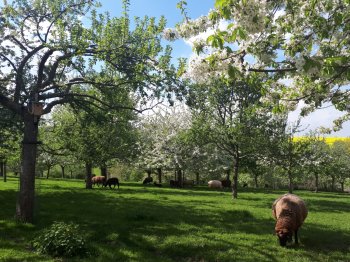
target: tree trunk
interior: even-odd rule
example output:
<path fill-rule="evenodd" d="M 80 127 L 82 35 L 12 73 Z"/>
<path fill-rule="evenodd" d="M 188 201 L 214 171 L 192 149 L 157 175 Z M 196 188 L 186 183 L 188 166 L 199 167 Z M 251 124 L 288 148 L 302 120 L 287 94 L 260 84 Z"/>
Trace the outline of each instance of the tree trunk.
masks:
<path fill-rule="evenodd" d="M 229 181 L 230 179 L 230 169 L 226 170 L 226 180 Z"/>
<path fill-rule="evenodd" d="M 256 174 L 254 174 L 255 188 L 258 188 L 258 175 Z"/>
<path fill-rule="evenodd" d="M 24 124 L 24 135 L 22 143 L 22 161 L 21 165 L 22 171 L 20 175 L 20 183 L 19 194 L 16 206 L 16 217 L 19 221 L 31 223 L 33 222 L 35 198 L 35 169 L 36 165 L 37 149 L 38 125 L 37 121 L 34 121 L 34 116 L 26 114 L 23 118 Z"/>
<path fill-rule="evenodd" d="M 161 168 L 157 168 L 158 177 L 159 183 L 160 185 L 162 182 L 162 172 Z"/>
<path fill-rule="evenodd" d="M 319 182 L 319 178 L 318 174 L 315 174 L 315 192 L 317 193 L 318 192 Z"/>
<path fill-rule="evenodd" d="M 290 170 L 288 170 L 288 174 L 289 184 L 289 193 L 293 193 L 293 185 L 292 176 Z"/>
<path fill-rule="evenodd" d="M 105 166 L 101 166 L 100 168 L 101 176 L 104 176 L 106 179 L 106 181 L 108 177 L 107 176 L 107 167 Z"/>
<path fill-rule="evenodd" d="M 234 160 L 233 171 L 233 175 L 232 192 L 232 197 L 233 199 L 237 199 L 238 197 L 238 191 L 237 193 L 238 187 L 238 180 L 239 162 L 239 154 Z"/>
<path fill-rule="evenodd" d="M 182 188 L 183 188 L 183 178 L 181 169 L 177 171 L 178 175 L 179 186 Z"/>
<path fill-rule="evenodd" d="M 86 189 L 92 189 L 92 180 L 91 182 L 92 174 L 92 164 L 90 163 L 86 162 L 85 166 L 86 170 Z"/>
<path fill-rule="evenodd" d="M 199 172 L 196 172 L 196 184 L 199 185 Z"/>
<path fill-rule="evenodd" d="M 341 186 L 341 192 L 344 192 L 344 183 L 346 182 L 342 181 L 340 182 Z M 5 173 L 6 173 L 6 172 L 5 171 Z"/>
<path fill-rule="evenodd" d="M 7 182 L 7 172 L 6 163 L 6 159 L 3 164 L 3 176 L 4 182 Z"/>
<path fill-rule="evenodd" d="M 64 179 L 65 177 L 65 166 L 64 165 L 60 165 L 61 169 L 61 178 Z"/>
<path fill-rule="evenodd" d="M 146 171 L 147 173 L 148 178 L 152 177 L 151 176 L 151 170 L 149 169 Z"/>
<path fill-rule="evenodd" d="M 335 176 L 331 176 L 332 180 L 331 185 L 331 191 L 335 191 Z"/>
<path fill-rule="evenodd" d="M 48 179 L 50 174 L 51 165 L 50 165 L 48 166 L 47 167 L 47 172 L 46 179 Z"/>
<path fill-rule="evenodd" d="M 4 171 L 3 168 L 4 170 L 4 165 L 2 161 L 0 163 L 0 176 L 3 176 L 4 172 Z"/>

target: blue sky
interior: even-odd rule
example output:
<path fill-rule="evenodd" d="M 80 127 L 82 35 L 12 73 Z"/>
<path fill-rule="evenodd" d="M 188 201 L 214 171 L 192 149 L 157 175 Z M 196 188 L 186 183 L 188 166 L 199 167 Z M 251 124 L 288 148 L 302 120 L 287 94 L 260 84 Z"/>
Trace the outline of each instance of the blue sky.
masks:
<path fill-rule="evenodd" d="M 130 4 L 129 13 L 131 18 L 136 16 L 141 17 L 147 16 L 159 18 L 162 14 L 167 20 L 167 27 L 174 27 L 176 23 L 181 22 L 183 18 L 181 12 L 176 6 L 180 0 L 130 0 Z M 188 16 L 191 18 L 196 18 L 202 15 L 206 15 L 210 9 L 214 7 L 215 0 L 187 0 L 188 5 L 187 6 Z M 191 55 L 192 51 L 191 47 L 182 40 L 178 40 L 169 44 L 173 47 L 173 57 L 188 57 Z M 122 11 L 122 0 L 100 0 L 102 5 L 102 9 L 108 11 L 113 16 L 120 16 Z"/>

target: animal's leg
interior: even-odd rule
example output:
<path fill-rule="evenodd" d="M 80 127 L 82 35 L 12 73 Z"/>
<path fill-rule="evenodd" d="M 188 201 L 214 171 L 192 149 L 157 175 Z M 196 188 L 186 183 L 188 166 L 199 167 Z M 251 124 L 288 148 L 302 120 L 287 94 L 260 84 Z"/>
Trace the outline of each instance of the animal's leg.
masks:
<path fill-rule="evenodd" d="M 299 229 L 295 230 L 294 234 L 295 232 L 295 244 L 298 244 L 298 235 L 297 234 L 298 230 Z"/>

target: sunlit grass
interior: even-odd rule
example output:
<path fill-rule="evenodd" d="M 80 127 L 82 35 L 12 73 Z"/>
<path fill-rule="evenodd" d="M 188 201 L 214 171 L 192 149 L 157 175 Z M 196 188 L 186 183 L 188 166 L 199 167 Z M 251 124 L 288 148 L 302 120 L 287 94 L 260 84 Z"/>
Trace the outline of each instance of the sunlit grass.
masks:
<path fill-rule="evenodd" d="M 196 187 L 188 189 L 156 188 L 152 186 L 144 186 L 139 183 L 122 183 L 120 190 L 113 190 L 98 188 L 91 190 L 85 190 L 83 181 L 37 180 L 37 196 L 35 214 L 35 225 L 22 225 L 13 221 L 18 184 L 17 179 L 12 178 L 6 183 L 0 182 L 0 199 L 1 203 L 0 222 L 0 261 L 54 261 L 53 259 L 35 254 L 29 243 L 40 230 L 49 226 L 55 221 L 72 221 L 80 226 L 90 245 L 96 250 L 93 257 L 80 261 L 350 261 L 350 228 L 349 195 L 334 193 L 313 193 L 305 191 L 295 191 L 307 202 L 310 212 L 305 224 L 300 231 L 300 245 L 287 248 L 280 248 L 274 233 L 274 221 L 271 215 L 271 203 L 284 191 L 270 191 L 247 189 L 239 193 L 239 199 L 233 202 L 230 191 L 217 191 L 209 190 L 205 187 Z"/>

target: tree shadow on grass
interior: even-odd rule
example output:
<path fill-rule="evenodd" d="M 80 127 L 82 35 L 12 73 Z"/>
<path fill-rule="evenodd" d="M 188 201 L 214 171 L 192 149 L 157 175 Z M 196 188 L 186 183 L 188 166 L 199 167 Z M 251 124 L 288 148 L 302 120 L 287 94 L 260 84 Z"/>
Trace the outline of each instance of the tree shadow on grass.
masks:
<path fill-rule="evenodd" d="M 306 223 L 299 231 L 299 238 L 300 244 L 295 246 L 294 242 L 290 244 L 287 248 L 296 251 L 303 254 L 303 256 L 307 257 L 309 261 L 330 261 L 329 259 L 331 252 L 332 261 L 350 261 L 350 232 L 345 232 L 337 230 L 321 225 L 310 223 Z"/>
<path fill-rule="evenodd" d="M 320 225 L 311 223 L 308 223 L 303 226 L 301 233 L 302 241 L 306 249 L 310 249 L 319 252 L 323 252 L 327 253 L 328 252 L 337 250 L 341 252 L 349 252 L 350 244 L 350 231 L 344 231 L 336 230 L 330 227 L 324 225 Z"/>
<path fill-rule="evenodd" d="M 129 188 L 119 190 L 87 190 L 83 189 L 55 190 L 40 192 L 37 200 L 36 219 L 36 226 L 30 229 L 16 227 L 7 229 L 0 226 L 0 234 L 7 233 L 12 236 L 18 235 L 23 236 L 19 241 L 28 243 L 39 230 L 50 225 L 55 221 L 73 222 L 79 225 L 91 244 L 99 251 L 96 257 L 83 260 L 86 261 L 217 261 L 233 261 L 230 254 L 236 255 L 242 253 L 241 257 L 236 257 L 236 261 L 253 261 L 255 253 L 264 261 L 280 261 L 275 257 L 274 252 L 277 247 L 272 246 L 269 250 L 254 238 L 262 239 L 267 238 L 273 232 L 274 220 L 255 217 L 253 211 L 241 209 L 233 210 L 222 209 L 219 202 L 216 206 L 209 199 L 182 202 L 178 200 L 172 201 L 171 197 L 181 195 L 183 190 L 160 190 L 143 192 L 142 188 L 137 189 Z M 331 245 L 331 241 L 319 241 L 320 238 L 349 240 L 349 234 L 342 232 L 336 232 L 331 229 L 311 224 L 306 224 L 301 231 L 301 240 L 303 245 L 299 248 L 306 251 L 325 252 L 321 249 L 344 252 L 343 248 L 335 245 Z M 0 191 L 0 198 L 15 201 L 16 195 L 15 191 Z M 193 192 L 186 195 L 210 197 L 212 192 Z M 13 206 L 5 206 L 7 214 L 13 215 Z M 238 236 L 245 238 L 238 243 L 234 238 Z M 150 197 L 155 194 L 159 195 L 158 200 Z M 228 233 L 229 238 L 222 239 L 221 236 Z M 262 202 L 263 207 L 270 200 Z M 248 198 L 243 201 L 256 201 Z M 14 239 L 10 245 L 19 240 Z M 168 201 L 163 201 L 166 196 Z M 270 208 L 265 211 L 270 212 Z"/>
<path fill-rule="evenodd" d="M 10 219 L 14 218 L 15 213 L 15 209 L 17 196 L 17 192 L 14 190 L 0 190 L 0 220 L 3 219 Z"/>
<path fill-rule="evenodd" d="M 349 212 L 350 208 L 349 209 L 349 204 L 344 201 L 344 202 L 328 200 L 321 199 L 323 200 L 315 199 L 308 199 L 307 202 L 308 209 L 311 211 L 324 212 L 340 213 Z"/>
<path fill-rule="evenodd" d="M 218 234 L 225 232 L 246 232 L 250 234 L 266 234 L 267 226 L 270 232 L 271 221 L 256 219 L 248 210 L 233 210 L 227 211 L 213 210 L 210 206 L 207 210 L 192 208 L 178 202 L 174 203 L 170 202 L 165 204 L 158 200 L 150 199 L 141 199 L 123 196 L 121 192 L 107 191 L 103 194 L 97 190 L 87 191 L 74 191 L 54 192 L 44 193 L 40 198 L 40 210 L 38 224 L 40 228 L 50 225 L 54 220 L 73 221 L 80 225 L 100 251 L 99 257 L 104 261 L 117 259 L 127 261 L 128 257 L 123 253 L 123 249 L 127 249 L 140 257 L 152 257 L 159 258 L 159 261 L 175 260 L 186 255 L 190 257 L 195 253 L 203 257 L 215 257 L 215 250 L 227 250 L 232 248 L 232 243 L 206 241 L 210 244 L 197 245 L 197 243 L 181 244 L 181 239 L 191 238 L 193 234 L 201 234 L 204 228 Z M 149 236 L 160 241 L 170 238 L 178 238 L 180 242 L 173 247 L 171 243 L 159 249 L 158 244 L 148 240 Z M 187 252 L 176 250 L 182 246 L 187 246 Z M 117 237 L 112 241 L 108 238 L 112 233 Z M 111 247 L 114 251 L 110 252 Z"/>

